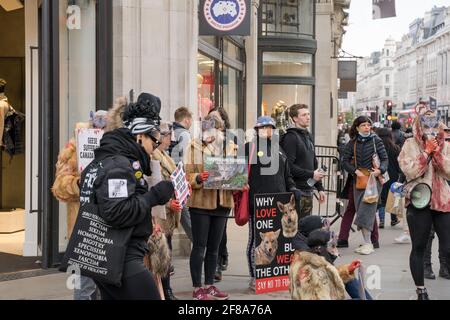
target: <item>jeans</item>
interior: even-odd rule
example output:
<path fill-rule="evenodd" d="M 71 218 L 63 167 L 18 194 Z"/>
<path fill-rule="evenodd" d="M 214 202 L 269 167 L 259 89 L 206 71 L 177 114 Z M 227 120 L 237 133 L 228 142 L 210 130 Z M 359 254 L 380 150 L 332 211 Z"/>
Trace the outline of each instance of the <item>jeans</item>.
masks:
<path fill-rule="evenodd" d="M 365 300 L 361 297 L 360 294 L 359 289 L 360 285 L 360 281 L 357 279 L 353 279 L 353 280 L 345 284 L 345 288 L 347 292 L 352 299 Z M 370 294 L 367 290 L 365 290 L 366 296 L 366 300 L 373 300 Z"/>
<path fill-rule="evenodd" d="M 383 206 L 378 208 L 378 212 L 380 223 L 384 223 L 385 221 L 385 207 Z M 399 220 L 395 214 L 391 214 L 391 222 L 395 222 Z"/>
<path fill-rule="evenodd" d="M 97 287 L 94 281 L 90 278 L 84 276 L 80 276 L 80 289 L 75 289 L 74 292 L 74 300 L 97 300 Z"/>

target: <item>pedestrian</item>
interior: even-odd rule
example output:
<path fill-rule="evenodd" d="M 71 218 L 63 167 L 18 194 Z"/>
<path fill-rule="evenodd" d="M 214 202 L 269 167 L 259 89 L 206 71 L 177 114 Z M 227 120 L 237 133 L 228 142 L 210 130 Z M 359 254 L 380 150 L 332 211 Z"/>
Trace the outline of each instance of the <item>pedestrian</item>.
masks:
<path fill-rule="evenodd" d="M 355 278 L 354 272 L 356 268 L 360 267 L 361 261 L 355 259 L 351 264 L 334 267 L 334 263 L 339 254 L 335 246 L 333 233 L 329 229 L 327 220 L 317 216 L 309 216 L 300 220 L 300 224 L 298 232 L 293 240 L 292 245 L 295 250 L 290 269 L 289 275 L 290 281 L 290 292 L 293 299 L 298 300 L 341 300 L 345 299 L 345 291 L 352 299 L 373 300 L 368 291 L 365 291 L 365 297 L 360 294 L 359 289 L 361 285 L 360 281 Z"/>
<path fill-rule="evenodd" d="M 192 281 L 194 289 L 193 294 L 194 300 L 225 300 L 229 298 L 228 294 L 221 291 L 213 285 L 218 258 L 218 252 L 227 219 L 234 205 L 232 191 L 204 189 L 203 184 L 209 177 L 209 173 L 204 170 L 204 158 L 208 156 L 217 157 L 237 155 L 237 146 L 231 141 L 225 145 L 225 125 L 221 118 L 213 115 L 208 115 L 202 123 L 202 139 L 193 139 L 187 149 L 184 160 L 186 173 L 193 190 L 192 195 L 188 202 L 192 224 L 193 246 L 190 258 L 190 268 Z M 204 287 L 202 283 L 202 271 L 204 265 L 205 276 Z"/>
<path fill-rule="evenodd" d="M 313 193 L 316 188 L 319 192 L 319 199 L 320 203 L 324 203 L 326 199 L 323 186 L 321 182 L 325 174 L 318 169 L 318 161 L 316 157 L 313 139 L 308 130 L 311 119 L 309 107 L 303 104 L 297 104 L 290 107 L 289 111 L 289 115 L 296 126 L 288 129 L 286 134 L 281 139 L 280 143 L 282 148 L 285 152 L 289 161 L 291 173 L 298 189 L 302 191 L 301 201 L 298 210 L 300 212 L 299 217 L 301 218 L 312 214 L 313 206 Z M 314 184 L 308 184 L 308 181 L 313 181 Z"/>
<path fill-rule="evenodd" d="M 401 149 L 398 145 L 394 143 L 391 130 L 385 128 L 381 128 L 376 131 L 378 135 L 381 139 L 385 147 L 388 157 L 388 169 L 387 171 L 390 179 L 383 186 L 378 205 L 378 213 L 380 222 L 379 224 L 379 228 L 384 228 L 385 222 L 385 212 L 386 204 L 390 188 L 393 183 L 399 181 L 400 176 L 402 173 L 398 163 L 398 157 L 400 153 Z M 391 220 L 390 224 L 393 227 L 400 223 L 397 215 L 391 213 Z"/>
<path fill-rule="evenodd" d="M 171 143 L 172 129 L 172 125 L 166 122 L 162 122 L 160 126 L 161 145 L 156 149 L 154 151 L 152 155 L 152 160 L 159 161 L 161 169 L 161 177 L 166 181 L 171 181 L 170 177 L 176 171 L 176 165 L 174 161 L 167 152 Z M 160 226 L 163 233 L 165 234 L 172 257 L 172 239 L 174 232 L 180 225 L 181 213 L 182 207 L 177 200 L 171 200 L 165 205 L 166 219 L 156 218 L 156 223 Z M 173 293 L 170 283 L 170 267 L 167 275 L 161 279 L 162 283 L 165 300 L 178 300 Z"/>
<path fill-rule="evenodd" d="M 254 203 L 253 199 L 256 194 L 267 194 L 293 192 L 299 201 L 302 193 L 297 189 L 290 173 L 289 164 L 286 156 L 272 140 L 276 126 L 276 122 L 270 117 L 264 116 L 258 118 L 254 128 L 256 132 L 255 138 L 250 142 L 245 145 L 245 154 L 248 155 L 248 163 L 250 163 L 249 186 L 249 236 L 247 248 L 247 257 L 249 272 L 251 279 L 249 287 L 251 291 L 255 291 L 256 274 L 255 273 L 255 214 Z"/>
<path fill-rule="evenodd" d="M 92 195 L 87 201 L 95 204 L 98 208 L 98 213 L 108 224 L 117 229 L 124 229 L 133 227 L 130 240 L 127 245 L 123 262 L 122 286 L 118 287 L 95 279 L 103 300 L 160 300 L 161 298 L 152 274 L 144 265 L 144 256 L 149 252 L 147 242 L 152 232 L 152 226 L 151 211 L 152 207 L 165 204 L 172 198 L 174 191 L 172 183 L 167 181 L 162 181 L 149 191 L 143 175 L 150 176 L 150 157 L 154 149 L 160 145 L 158 128 L 160 105 L 156 97 L 150 96 L 150 103 L 132 103 L 127 106 L 123 114 L 123 121 L 126 127 L 107 132 L 103 137 L 99 148 L 95 150 L 95 157 L 93 161 L 83 173 L 80 184 Z M 92 169 L 97 169 L 98 174 L 94 182 L 84 174 Z"/>
<path fill-rule="evenodd" d="M 407 219 L 412 241 L 412 248 L 410 256 L 410 268 L 417 290 L 418 300 L 429 300 L 428 294 L 424 284 L 424 257 L 431 230 L 433 226 L 439 239 L 439 247 L 446 261 L 450 261 L 450 214 L 450 187 L 447 182 L 450 178 L 450 145 L 445 142 L 444 126 L 438 119 L 437 115 L 426 104 L 420 103 L 416 106 L 417 116 L 413 123 L 413 138 L 406 140 L 399 157 L 399 164 L 407 179 L 406 192 Z M 417 184 L 423 184 L 422 187 L 430 187 L 432 194 L 430 204 L 422 209 L 416 208 L 411 200 L 411 196 Z"/>
<path fill-rule="evenodd" d="M 347 145 L 344 152 L 343 161 L 343 166 L 346 171 L 353 176 L 353 193 L 356 212 L 356 218 L 354 223 L 363 234 L 364 244 L 359 247 L 354 251 L 360 254 L 368 255 L 374 252 L 374 247 L 371 240 L 371 235 L 376 219 L 377 202 L 370 203 L 364 202 L 365 186 L 359 186 L 357 179 L 368 180 L 368 176 L 372 175 L 377 179 L 376 184 L 378 197 L 381 191 L 382 185 L 378 178 L 387 171 L 388 161 L 388 157 L 383 142 L 378 136 L 371 132 L 372 124 L 371 119 L 365 116 L 361 116 L 355 119 L 351 129 L 353 138 Z M 375 164 L 374 158 L 378 158 L 378 164 Z"/>
<path fill-rule="evenodd" d="M 400 123 L 394 120 L 391 126 L 392 132 L 392 137 L 395 144 L 401 148 L 403 145 L 406 139 L 404 132 L 401 129 L 402 127 Z"/>

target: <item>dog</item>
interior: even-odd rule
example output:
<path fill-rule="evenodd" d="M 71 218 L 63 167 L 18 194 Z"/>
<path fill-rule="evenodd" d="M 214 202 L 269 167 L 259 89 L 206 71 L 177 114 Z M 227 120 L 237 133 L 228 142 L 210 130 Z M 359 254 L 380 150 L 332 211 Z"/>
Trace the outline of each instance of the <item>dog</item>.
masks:
<path fill-rule="evenodd" d="M 278 247 L 278 239 L 281 230 L 280 230 L 273 232 L 274 231 L 263 233 L 259 233 L 262 240 L 258 247 L 255 248 L 255 265 L 267 265 L 271 263 L 274 259 L 276 255 Z"/>
<path fill-rule="evenodd" d="M 283 232 L 283 236 L 286 238 L 293 238 L 297 234 L 298 228 L 298 214 L 296 210 L 295 198 L 293 194 L 288 204 L 282 204 L 281 202 L 277 202 L 277 206 L 283 215 L 281 220 Z"/>

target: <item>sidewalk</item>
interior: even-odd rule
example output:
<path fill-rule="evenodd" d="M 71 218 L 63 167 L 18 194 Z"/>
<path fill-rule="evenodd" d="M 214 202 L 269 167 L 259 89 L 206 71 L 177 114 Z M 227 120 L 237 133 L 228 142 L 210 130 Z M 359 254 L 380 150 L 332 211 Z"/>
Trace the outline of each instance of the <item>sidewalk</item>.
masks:
<path fill-rule="evenodd" d="M 409 269 L 409 259 L 410 245 L 393 244 L 393 239 L 401 233 L 401 229 L 388 227 L 380 231 L 380 249 L 370 256 L 358 256 L 352 252 L 362 241 L 360 233 L 352 233 L 350 241 L 350 248 L 341 250 L 342 257 L 338 259 L 337 264 L 348 263 L 356 258 L 361 259 L 366 266 L 375 265 L 379 266 L 381 270 L 381 289 L 371 291 L 373 297 L 380 300 L 402 300 L 415 299 L 415 289 Z M 237 227 L 233 220 L 229 220 L 228 231 L 228 248 L 230 255 L 230 264 L 228 270 L 223 273 L 223 281 L 217 284 L 220 289 L 229 293 L 232 300 L 290 300 L 289 292 L 273 293 L 258 296 L 250 293 L 248 289 L 249 279 L 245 254 L 248 232 L 247 227 Z M 57 273 L 44 276 L 4 282 L 0 282 L 0 299 L 65 300 L 72 300 L 72 292 L 66 288 L 66 274 Z M 191 300 L 192 292 L 188 258 L 176 258 L 174 262 L 175 274 L 172 278 L 172 286 L 177 298 Z M 432 300 L 445 300 L 450 299 L 450 280 L 439 278 L 435 280 L 426 280 L 426 286 Z M 438 244 L 436 239 L 433 248 L 434 273 L 438 274 L 439 266 L 437 254 Z M 338 232 L 338 222 L 332 229 Z"/>

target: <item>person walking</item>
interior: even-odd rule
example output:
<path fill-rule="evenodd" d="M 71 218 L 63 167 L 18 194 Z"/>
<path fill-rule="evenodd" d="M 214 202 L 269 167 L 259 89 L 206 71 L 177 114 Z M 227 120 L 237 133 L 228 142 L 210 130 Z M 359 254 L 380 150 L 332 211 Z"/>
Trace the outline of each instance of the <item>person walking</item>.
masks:
<path fill-rule="evenodd" d="M 371 131 L 372 127 L 372 120 L 365 116 L 361 116 L 355 119 L 351 129 L 354 139 L 348 143 L 344 151 L 343 160 L 343 167 L 349 174 L 353 175 L 353 183 L 354 201 L 356 212 L 355 224 L 362 233 L 365 243 L 354 251 L 360 254 L 368 255 L 374 252 L 374 247 L 371 240 L 371 235 L 376 219 L 377 202 L 371 203 L 364 202 L 364 198 L 365 190 L 357 188 L 358 184 L 356 179 L 367 179 L 371 173 L 377 180 L 377 189 L 379 197 L 382 186 L 378 178 L 387 171 L 388 161 L 388 157 L 382 140 Z M 377 157 L 379 164 L 375 164 L 374 157 Z"/>
<path fill-rule="evenodd" d="M 450 180 L 450 144 L 445 142 L 444 124 L 440 123 L 436 114 L 425 103 L 419 103 L 416 107 L 417 116 L 413 123 L 413 138 L 406 140 L 399 157 L 399 165 L 406 177 L 407 183 L 405 189 L 406 193 L 407 219 L 412 241 L 412 248 L 410 256 L 410 267 L 412 276 L 417 289 L 418 300 L 430 300 L 424 284 L 424 257 L 431 231 L 433 227 L 439 239 L 439 249 L 444 257 L 446 262 L 450 260 L 450 187 L 447 181 Z M 418 184 L 423 184 L 422 188 L 427 186 L 431 189 L 432 195 L 429 205 L 422 209 L 415 207 L 410 198 Z"/>
<path fill-rule="evenodd" d="M 319 192 L 319 202 L 324 203 L 326 199 L 323 186 L 321 182 L 325 174 L 318 169 L 318 161 L 315 152 L 315 148 L 312 137 L 308 130 L 311 119 L 309 107 L 303 104 L 297 104 L 289 107 L 289 115 L 296 127 L 289 128 L 279 143 L 287 156 L 289 162 L 291 173 L 298 189 L 302 191 L 301 201 L 299 206 L 299 219 L 312 214 L 313 206 L 313 194 L 315 187 Z M 316 183 L 310 186 L 307 181 L 312 178 Z"/>
<path fill-rule="evenodd" d="M 403 145 L 406 139 L 404 132 L 401 129 L 402 127 L 400 123 L 396 121 L 394 121 L 391 126 L 392 132 L 392 138 L 394 143 L 401 148 Z"/>
<path fill-rule="evenodd" d="M 256 274 L 255 273 L 255 222 L 254 195 L 258 194 L 279 193 L 293 192 L 298 201 L 301 197 L 301 192 L 297 189 L 290 172 L 288 160 L 286 156 L 272 140 L 276 126 L 276 122 L 270 117 L 264 116 L 258 118 L 254 128 L 256 132 L 255 138 L 250 142 L 245 145 L 245 153 L 248 157 L 248 163 L 250 164 L 249 185 L 249 236 L 247 248 L 247 257 L 249 272 L 251 279 L 249 287 L 251 291 L 255 291 Z"/>
<path fill-rule="evenodd" d="M 151 176 L 150 157 L 154 149 L 159 146 L 159 134 L 158 130 L 160 106 L 152 95 L 152 103 L 147 104 L 141 103 L 129 104 L 125 109 L 123 116 L 123 121 L 126 127 L 106 133 L 103 137 L 99 148 L 95 150 L 95 158 L 82 174 L 81 185 L 86 191 L 81 200 L 81 206 L 86 201 L 93 203 L 98 207 L 98 213 L 108 224 L 117 229 L 133 228 L 130 239 L 127 245 L 123 262 L 122 286 L 118 287 L 95 279 L 103 300 L 160 300 L 161 298 L 152 274 L 144 265 L 144 257 L 148 251 L 147 241 L 152 233 L 152 225 L 151 210 L 154 206 L 166 204 L 174 194 L 172 182 L 162 181 L 149 191 L 143 175 Z M 97 175 L 94 182 L 91 176 L 85 174 L 97 170 Z"/>
<path fill-rule="evenodd" d="M 234 205 L 232 191 L 204 189 L 203 184 L 209 177 L 209 173 L 204 170 L 204 158 L 208 156 L 217 157 L 237 155 L 237 146 L 232 142 L 225 144 L 225 125 L 221 118 L 213 115 L 208 115 L 202 123 L 202 138 L 192 140 L 186 151 L 184 162 L 187 176 L 193 191 L 188 203 L 191 216 L 192 226 L 193 246 L 190 258 L 190 271 L 194 289 L 193 294 L 193 300 L 227 300 L 230 296 L 214 286 L 214 279 L 218 258 L 218 252 L 227 219 Z M 202 271 L 204 265 L 205 276 L 204 287 L 202 283 Z"/>

